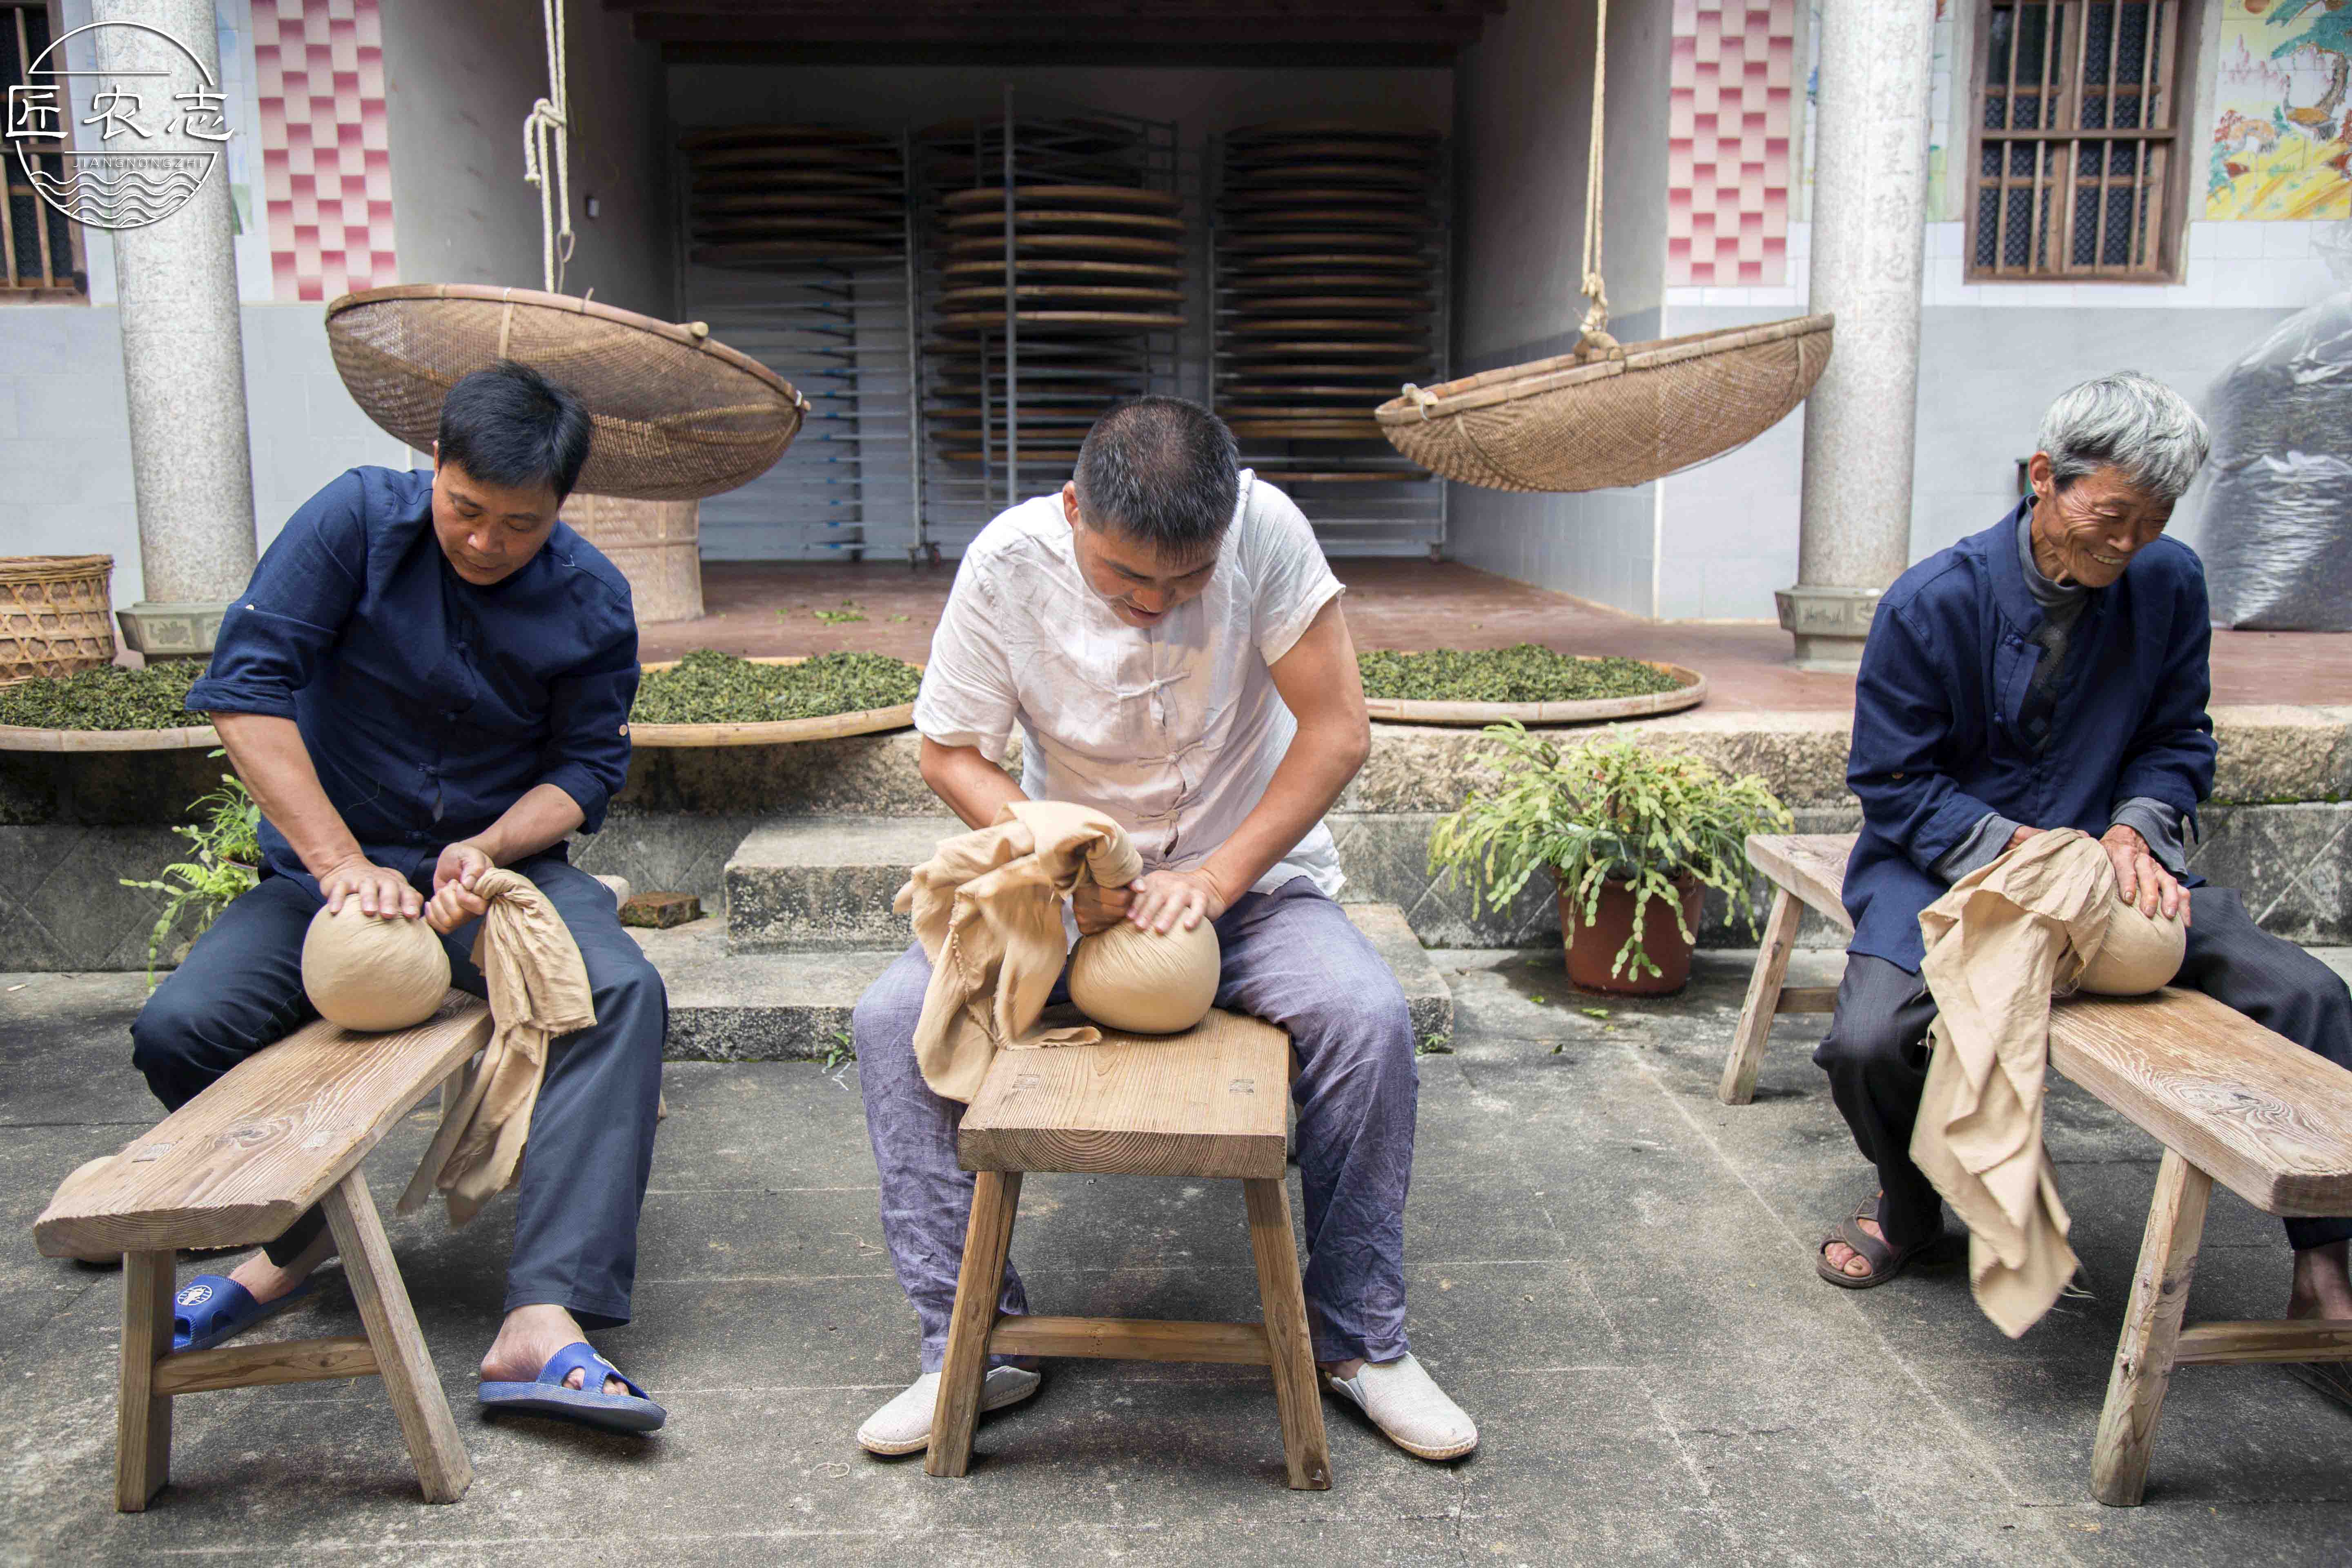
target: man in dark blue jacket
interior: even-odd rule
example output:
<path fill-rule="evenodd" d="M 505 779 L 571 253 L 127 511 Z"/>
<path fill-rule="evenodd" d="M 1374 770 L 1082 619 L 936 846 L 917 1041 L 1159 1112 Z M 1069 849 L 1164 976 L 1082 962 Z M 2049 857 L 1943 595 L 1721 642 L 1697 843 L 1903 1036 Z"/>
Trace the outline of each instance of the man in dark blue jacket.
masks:
<path fill-rule="evenodd" d="M 2179 396 L 2151 378 L 2124 372 L 2064 393 L 2046 413 L 2030 472 L 2033 494 L 1998 524 L 1914 565 L 1881 598 L 1860 668 L 1848 778 L 1864 816 L 1843 893 L 1856 927 L 1831 1031 L 1815 1054 L 1863 1153 L 1878 1166 L 1881 1186 L 1823 1245 L 1818 1271 L 1832 1283 L 1858 1289 L 1885 1282 L 1941 1233 L 1941 1199 L 1907 1152 L 1927 1073 L 1935 1004 L 1919 973 L 1925 952 L 1917 916 L 1955 881 L 2038 832 L 2070 826 L 2102 839 L 2123 897 L 2189 921 L 2187 958 L 2176 984 L 2200 989 L 2307 1048 L 2352 1068 L 2352 994 L 2325 963 L 2253 924 L 2238 892 L 2204 884 L 2187 868 L 2186 837 L 2211 785 L 2216 752 L 2208 712 L 2210 629 L 2202 567 L 2192 551 L 2161 532 L 2208 449 L 2202 422 Z M 2352 1219 L 2287 1219 L 2295 1257 L 2290 1314 L 2352 1319 L 2346 1260 Z"/>
<path fill-rule="evenodd" d="M 425 920 L 445 938 L 456 985 L 479 993 L 483 981 L 468 958 L 484 902 L 473 886 L 492 867 L 509 867 L 533 881 L 562 917 L 583 957 L 597 1023 L 551 1043 L 522 1162 L 503 1323 L 482 1364 L 483 1404 L 563 1413 L 635 1431 L 661 1425 L 661 1410 L 589 1349 L 583 1330 L 628 1321 L 638 1215 L 650 1168 L 667 1013 L 663 983 L 617 920 L 612 894 L 566 859 L 567 835 L 598 827 L 627 770 L 629 715 L 638 680 L 635 625 L 626 582 L 604 556 L 557 519 L 591 447 L 590 417 L 570 393 L 523 366 L 506 364 L 461 379 L 444 399 L 433 471 L 352 468 L 326 487 L 288 521 L 225 618 L 213 660 L 186 705 L 207 714 L 263 813 L 261 881 L 226 908 L 133 1022 L 134 1059 L 161 1101 L 174 1110 L 244 1059 L 317 1016 L 303 992 L 299 953 L 315 912 L 354 900 L 372 916 Z M 226 1277 L 202 1275 L 177 1292 L 175 1343 L 202 1347 L 236 1334 L 303 1294 L 334 1241 L 316 1208 Z"/>

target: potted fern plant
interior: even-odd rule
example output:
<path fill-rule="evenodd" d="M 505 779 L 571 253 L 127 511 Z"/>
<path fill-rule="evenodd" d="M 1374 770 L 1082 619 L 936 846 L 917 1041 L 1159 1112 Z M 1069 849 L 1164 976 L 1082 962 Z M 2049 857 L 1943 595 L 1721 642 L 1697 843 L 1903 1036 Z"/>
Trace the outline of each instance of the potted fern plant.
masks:
<path fill-rule="evenodd" d="M 1541 870 L 1555 878 L 1569 979 L 1581 989 L 1622 994 L 1664 994 L 1686 984 L 1702 901 L 1709 887 L 1725 893 L 1733 915 L 1755 922 L 1743 842 L 1748 834 L 1788 830 L 1790 814 L 1759 776 L 1727 777 L 1696 756 L 1647 750 L 1629 739 L 1601 738 L 1565 747 L 1510 722 L 1488 727 L 1495 784 L 1469 791 L 1460 809 L 1437 822 L 1429 848 L 1430 869 L 1470 881 L 1474 916 L 1482 903 L 1501 910 Z"/>

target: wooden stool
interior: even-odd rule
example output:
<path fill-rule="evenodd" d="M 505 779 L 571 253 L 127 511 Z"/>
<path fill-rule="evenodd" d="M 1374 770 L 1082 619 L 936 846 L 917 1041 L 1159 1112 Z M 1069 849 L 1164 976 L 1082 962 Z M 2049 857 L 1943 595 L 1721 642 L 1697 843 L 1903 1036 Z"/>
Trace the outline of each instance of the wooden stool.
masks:
<path fill-rule="evenodd" d="M 212 1390 L 371 1375 L 381 1376 L 428 1501 L 453 1502 L 468 1489 L 473 1471 L 361 1169 L 361 1162 L 408 1111 L 488 1043 L 492 1023 L 484 1003 L 453 990 L 433 1019 L 408 1030 L 359 1036 L 319 1019 L 245 1060 L 138 1140 L 68 1174 L 34 1228 L 38 1250 L 47 1257 L 123 1258 L 123 1309 L 119 1369 L 116 1508 L 140 1512 L 168 1479 L 173 1398 Z M 367 1336 L 259 1342 L 173 1352 L 175 1249 L 256 1246 L 277 1237 L 316 1203 L 323 1205 Z"/>
<path fill-rule="evenodd" d="M 961 1125 L 959 1163 L 978 1173 L 925 1469 L 934 1477 L 966 1474 L 989 1356 L 1035 1355 L 1266 1365 L 1272 1373 L 1290 1487 L 1328 1489 L 1328 1453 L 1284 1182 L 1290 1042 L 1284 1031 L 1255 1019 L 1213 1010 L 1199 1027 L 1177 1037 L 1107 1034 L 1097 1046 L 999 1052 Z M 1004 1315 L 996 1310 L 1024 1172 L 1127 1173 L 1242 1179 L 1261 1299 L 1262 1322 L 1199 1322 Z"/>

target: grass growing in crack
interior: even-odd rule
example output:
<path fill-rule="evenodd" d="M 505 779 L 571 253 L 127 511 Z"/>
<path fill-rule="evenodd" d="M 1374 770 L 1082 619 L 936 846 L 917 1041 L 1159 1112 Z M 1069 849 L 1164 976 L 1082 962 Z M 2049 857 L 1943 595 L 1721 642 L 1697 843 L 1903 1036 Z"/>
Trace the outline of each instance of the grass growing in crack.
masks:
<path fill-rule="evenodd" d="M 848 1030 L 835 1029 L 828 1038 L 826 1053 L 822 1059 L 821 1071 L 831 1072 L 845 1063 L 854 1062 L 857 1059 L 853 1038 Z"/>

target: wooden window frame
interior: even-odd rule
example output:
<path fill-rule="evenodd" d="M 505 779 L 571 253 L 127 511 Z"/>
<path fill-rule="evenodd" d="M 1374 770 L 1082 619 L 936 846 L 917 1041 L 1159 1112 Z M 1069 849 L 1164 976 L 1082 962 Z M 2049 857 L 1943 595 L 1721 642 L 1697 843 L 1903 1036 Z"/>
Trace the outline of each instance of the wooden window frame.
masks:
<path fill-rule="evenodd" d="M 2200 6 L 2195 0 L 2148 0 L 2153 47 L 2145 50 L 2139 81 L 2140 127 L 2082 129 L 2077 123 L 2084 97 L 2084 19 L 2094 4 L 2113 5 L 2118 16 L 2126 0 L 1973 0 L 1975 25 L 1968 95 L 1969 127 L 1962 177 L 1965 195 L 1964 282 L 1970 284 L 2094 282 L 2166 285 L 2181 280 L 2197 152 L 2185 121 L 2194 106 Z M 2084 189 L 2074 170 L 2078 147 L 2084 142 L 2110 144 L 2120 140 L 2140 143 L 2142 169 L 2156 165 L 2147 185 L 2147 258 L 2142 266 L 2077 265 L 2072 260 L 2077 200 Z M 2045 187 L 2053 194 L 2046 266 L 2005 266 L 2008 201 L 1996 202 L 1994 263 L 1979 262 L 1985 149 L 2017 142 L 2047 144 L 2052 168 L 2032 174 L 2036 210 Z M 1988 71 L 1995 8 L 2028 9 L 2038 5 L 2063 19 L 2060 47 L 2043 50 L 2045 63 L 2040 82 L 2017 79 L 2017 47 L 2012 36 L 2010 80 L 2003 87 L 2012 105 L 2019 91 L 2038 89 L 2042 128 L 1992 130 L 1985 126 Z M 2093 253 L 2105 251 L 2108 183 L 2138 177 L 2111 174 L 2103 165 L 2095 179 L 2100 212 Z M 2111 79 L 2121 27 L 2110 25 L 2108 49 Z M 2006 158 L 1998 178 L 2006 186 L 2012 178 Z"/>
<path fill-rule="evenodd" d="M 46 203 L 29 186 L 18 183 L 20 170 L 13 143 L 0 143 L 0 303 L 87 303 L 87 258 L 80 226 Z M 0 26 L 10 27 L 20 63 L 30 63 L 24 15 L 34 10 L 45 13 L 51 41 L 65 32 L 60 6 L 56 0 L 0 0 Z M 16 271 L 16 233 L 12 201 L 18 194 L 30 195 L 43 270 L 20 279 Z M 61 225 L 65 230 L 72 270 L 62 277 L 52 270 L 53 233 Z M 72 148 L 69 106 L 64 135 L 58 140 L 60 150 Z"/>

